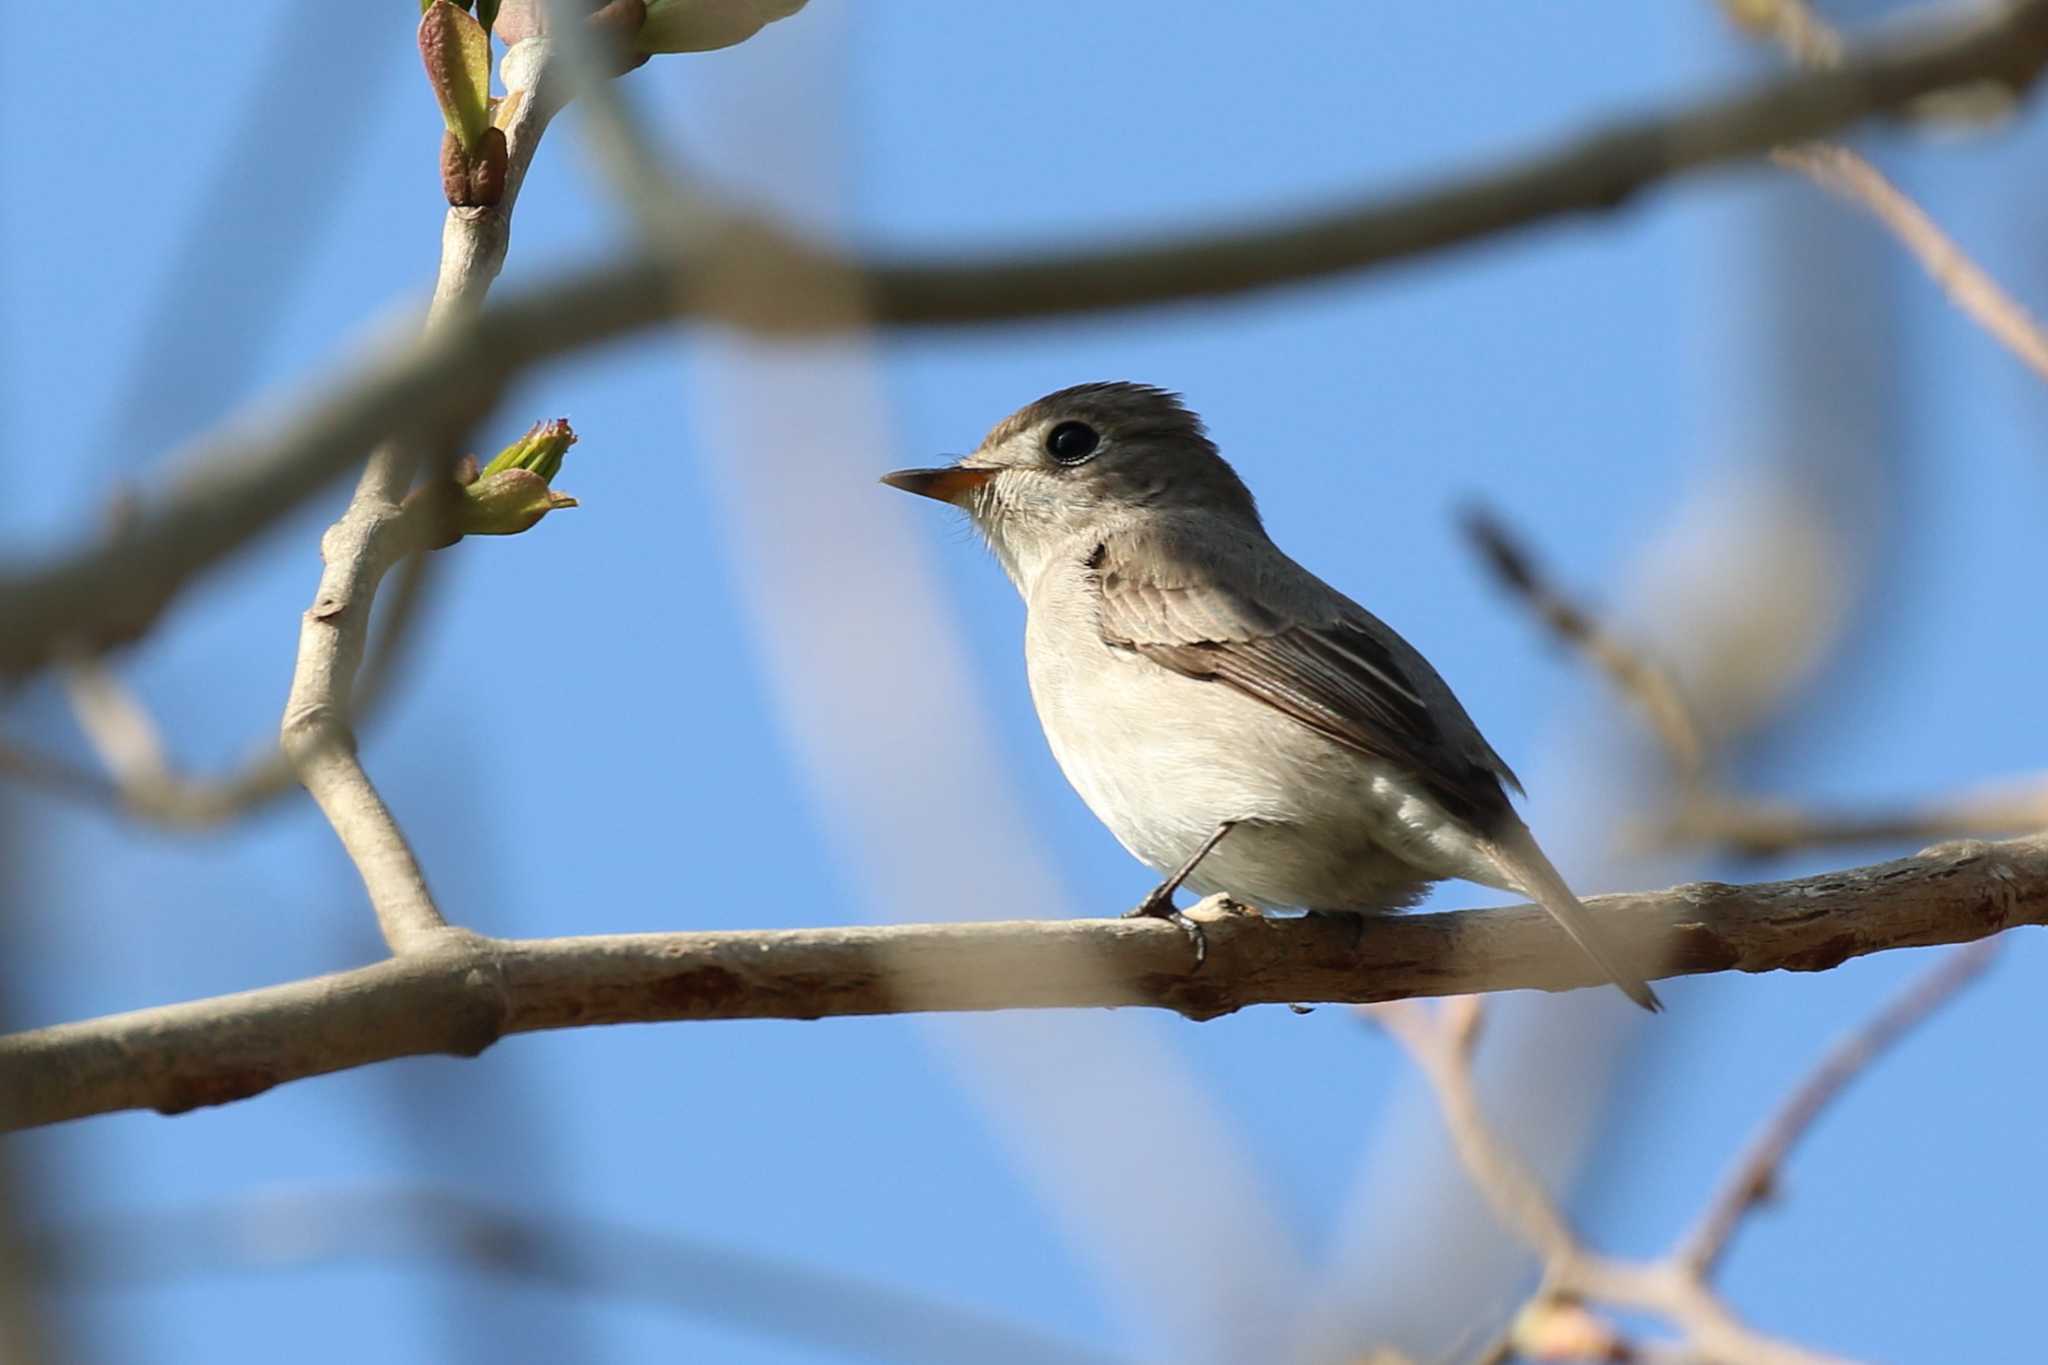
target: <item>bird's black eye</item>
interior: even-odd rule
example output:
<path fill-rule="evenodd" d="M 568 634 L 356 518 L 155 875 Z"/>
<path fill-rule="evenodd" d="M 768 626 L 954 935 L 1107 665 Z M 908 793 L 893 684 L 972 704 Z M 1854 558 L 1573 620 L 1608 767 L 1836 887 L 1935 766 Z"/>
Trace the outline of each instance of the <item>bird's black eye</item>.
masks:
<path fill-rule="evenodd" d="M 1056 425 L 1046 435 L 1044 447 L 1053 460 L 1062 465 L 1076 465 L 1088 459 L 1098 448 L 1100 437 L 1093 427 L 1078 421 L 1066 421 Z"/>

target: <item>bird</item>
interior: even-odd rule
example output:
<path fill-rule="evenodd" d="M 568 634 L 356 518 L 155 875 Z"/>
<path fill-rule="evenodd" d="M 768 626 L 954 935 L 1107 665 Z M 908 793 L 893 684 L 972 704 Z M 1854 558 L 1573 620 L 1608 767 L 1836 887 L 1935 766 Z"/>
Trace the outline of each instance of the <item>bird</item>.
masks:
<path fill-rule="evenodd" d="M 1438 880 L 1459 879 L 1523 895 L 1542 906 L 1610 980 L 1642 1008 L 1660 1010 L 1658 997 L 1592 918 L 1538 844 L 1507 795 L 1523 788 L 1434 668 L 1392 628 L 1289 557 L 1269 537 L 1252 494 L 1179 394 L 1147 384 L 1113 380 L 1069 386 L 1016 410 L 954 464 L 887 473 L 883 483 L 964 509 L 1026 603 L 1025 660 L 1032 698 L 1053 756 L 1084 802 L 1135 858 L 1166 877 L 1130 914 L 1168 918 L 1192 935 L 1199 970 L 1205 939 L 1172 902 L 1180 886 L 1257 909 L 1370 914 L 1413 906 Z"/>

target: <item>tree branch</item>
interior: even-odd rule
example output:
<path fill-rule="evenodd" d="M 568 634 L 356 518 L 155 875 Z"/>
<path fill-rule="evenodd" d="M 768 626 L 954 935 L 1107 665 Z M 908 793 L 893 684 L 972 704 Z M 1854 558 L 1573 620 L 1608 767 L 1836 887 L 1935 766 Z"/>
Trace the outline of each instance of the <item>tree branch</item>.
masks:
<path fill-rule="evenodd" d="M 1817 142 L 1774 149 L 1770 158 L 1779 165 L 1802 174 L 1817 185 L 1870 212 L 1914 258 L 1950 299 L 1951 303 L 2042 378 L 2048 378 L 2048 337 L 2037 320 L 1953 240 L 1927 213 L 1861 154 L 1840 145 Z M 1811 68 L 1828 68 L 1841 62 L 1846 47 L 1840 35 L 1803 0 L 1770 0 L 1766 3 L 1720 0 L 1733 22 L 1775 40 L 1797 64 Z"/>
<path fill-rule="evenodd" d="M 1468 507 L 1462 519 L 1464 529 L 1493 574 L 1566 646 L 1584 654 L 1643 713 L 1656 735 L 1681 790 L 1690 792 L 1704 781 L 1709 749 L 1699 726 L 1671 674 L 1662 663 L 1603 625 L 1596 616 L 1558 589 L 1538 567 L 1528 550 L 1498 517 L 1482 506 Z"/>
<path fill-rule="evenodd" d="M 771 333 L 817 332 L 848 325 L 844 308 L 809 303 L 808 278 L 861 280 L 865 321 L 902 327 L 965 326 L 1231 296 L 1364 269 L 1574 214 L 1612 209 L 1656 182 L 1819 136 L 1957 85 L 1993 81 L 2023 92 L 2048 60 L 2048 0 L 2023 0 L 1914 36 L 1873 45 L 1835 67 L 1788 76 L 1756 90 L 1617 125 L 1526 158 L 1402 196 L 1356 204 L 1273 226 L 1219 231 L 1113 249 L 941 263 L 842 259 L 748 215 L 725 213 L 701 264 L 682 265 L 657 252 L 627 258 L 529 291 L 370 358 L 267 434 L 220 437 L 189 453 L 186 477 L 114 535 L 43 566 L 0 574 L 0 675 L 41 667 L 64 649 L 90 653 L 141 634 L 180 586 L 339 475 L 363 451 L 397 430 L 445 430 L 477 416 L 518 372 L 563 353 L 679 318 L 707 317 Z"/>
<path fill-rule="evenodd" d="M 404 557 L 425 553 L 441 507 L 431 497 L 405 502 L 417 472 L 430 468 L 443 443 L 434 427 L 406 427 L 375 449 L 346 510 L 322 538 L 323 571 L 312 606 L 304 613 L 295 670 L 281 725 L 280 743 L 295 773 L 323 811 L 362 877 L 384 938 L 394 953 L 409 952 L 448 929 L 408 842 L 358 758 L 353 727 L 353 690 L 367 641 L 374 597 L 387 571 Z M 508 166 L 502 198 L 490 207 L 451 207 L 445 218 L 439 272 L 425 327 L 429 335 L 473 316 L 504 263 L 514 206 L 527 169 L 557 105 L 545 89 L 545 69 L 536 69 L 531 89 L 512 93 L 519 103 L 505 131 Z"/>
<path fill-rule="evenodd" d="M 1631 1340 L 1590 1305 L 1658 1316 L 1682 1330 L 1685 1350 L 1672 1357 L 1728 1365 L 1815 1365 L 1838 1360 L 1757 1334 L 1745 1326 L 1712 1287 L 1720 1256 L 1744 1217 L 1767 1196 L 1778 1169 L 1821 1111 L 1889 1046 L 1973 981 L 1997 954 L 1997 941 L 1984 939 L 1950 955 L 1829 1054 L 1795 1090 L 1745 1153 L 1729 1180 L 1709 1199 L 1696 1229 L 1655 1260 L 1620 1260 L 1597 1254 L 1579 1240 L 1555 1202 L 1486 1118 L 1478 1099 L 1470 1062 L 1482 1007 L 1474 996 L 1451 1001 L 1434 1010 L 1407 1001 L 1367 1006 L 1359 1012 L 1399 1042 L 1431 1084 L 1465 1170 L 1506 1227 L 1541 1255 L 1543 1282 L 1506 1328 L 1476 1357 L 1480 1365 L 1497 1365 L 1520 1354 L 1534 1360 L 1644 1361 L 1664 1358 L 1661 1345 Z"/>
<path fill-rule="evenodd" d="M 1505 524 L 1481 507 L 1466 512 L 1465 528 L 1492 572 L 1562 643 L 1587 657 L 1648 720 L 1669 765 L 1674 795 L 1673 808 L 1655 819 L 1651 837 L 1659 843 L 1712 843 L 1749 856 L 1766 856 L 1819 845 L 1919 841 L 1957 837 L 2023 834 L 2048 828 L 2048 779 L 2034 776 L 1978 790 L 1950 794 L 1901 809 L 1809 811 L 1788 803 L 1728 793 L 1720 788 L 1702 726 L 1668 670 L 1647 652 L 1622 639 L 1550 581 Z"/>
<path fill-rule="evenodd" d="M 1581 1242 L 1565 1215 L 1529 1168 L 1485 1118 L 1469 1064 L 1480 1021 L 1479 996 L 1457 996 L 1432 1011 L 1417 1001 L 1394 1001 L 1361 1007 L 1364 1014 L 1399 1042 L 1426 1077 L 1437 1098 L 1461 1163 L 1508 1231 L 1535 1250 L 1549 1263 L 1576 1257 Z"/>
<path fill-rule="evenodd" d="M 1896 238 L 1957 308 L 2043 380 L 2048 378 L 2048 337 L 2038 321 L 1932 219 L 1868 160 L 1849 148 L 1824 143 L 1783 148 L 1771 153 L 1775 163 L 1803 174 L 1815 184 L 1868 211 Z"/>
<path fill-rule="evenodd" d="M 1773 1194 L 1781 1167 L 1821 1113 L 1886 1050 L 1938 1010 L 1985 971 L 1997 955 L 2000 940 L 1986 939 L 1953 952 L 1882 1010 L 1834 1047 L 1766 1122 L 1717 1194 L 1710 1198 L 1698 1224 L 1673 1253 L 1673 1260 L 1701 1279 L 1711 1277 L 1744 1217 Z"/>
<path fill-rule="evenodd" d="M 505 1034 L 603 1024 L 1061 1007 L 1152 1006 L 1204 1020 L 1257 1003 L 1364 1002 L 1522 988 L 1558 990 L 1605 983 L 1540 908 L 1519 906 L 1375 919 L 1361 936 L 1338 920 L 1220 914 L 1207 919 L 1208 964 L 1196 973 L 1184 935 L 1164 922 L 1129 920 L 948 924 L 771 931 L 695 932 L 500 942 L 449 928 L 418 950 L 374 965 L 295 983 L 0 1037 L 0 1128 L 20 1128 L 137 1107 L 173 1112 L 245 1098 L 278 1084 L 403 1056 L 477 1053 Z M 1589 900 L 1589 910 L 1632 960 L 1663 963 L 1657 977 L 1724 971 L 1823 970 L 1872 951 L 1979 939 L 2016 925 L 2048 923 L 2048 835 L 2005 843 L 1947 845 L 1910 859 L 1745 888 L 1711 883 Z"/>
<path fill-rule="evenodd" d="M 215 827 L 258 808 L 299 787 L 292 765 L 275 739 L 229 772 L 194 776 L 173 766 L 157 738 L 155 722 L 141 702 L 100 659 L 87 659 L 75 665 L 68 683 L 74 715 L 109 775 L 103 776 L 41 752 L 0 741 L 0 771 L 46 793 L 114 811 L 165 829 L 191 830 Z M 357 724 L 384 697 L 411 636 L 435 557 L 417 554 L 407 559 L 382 632 L 372 641 L 350 699 Z"/>
<path fill-rule="evenodd" d="M 1121 1358 L 988 1313 L 890 1284 L 676 1234 L 591 1218 L 567 1207 L 536 1207 L 528 1191 L 499 1204 L 456 1189 L 425 1186 L 367 1186 L 242 1191 L 195 1206 L 143 1213 L 116 1214 L 40 1228 L 22 1240 L 36 1278 L 63 1288 L 142 1285 L 342 1264 L 396 1267 L 425 1259 L 455 1271 L 683 1313 L 824 1354 L 908 1365 L 1041 1365 L 1048 1361 L 1117 1365 Z"/>
<path fill-rule="evenodd" d="M 1520 1354 L 1539 1360 L 1638 1360 L 1643 1350 L 1588 1308 L 1588 1303 L 1660 1316 L 1682 1328 L 1695 1357 L 1719 1365 L 1821 1365 L 1832 1360 L 1748 1330 L 1712 1291 L 1705 1279 L 1674 1260 L 1636 1262 L 1611 1259 L 1589 1250 L 1572 1229 L 1563 1212 L 1483 1114 L 1470 1065 L 1471 1040 L 1479 1022 L 1479 1001 L 1468 996 L 1431 1010 L 1414 1001 L 1366 1006 L 1360 1014 L 1392 1035 L 1428 1079 L 1465 1170 L 1506 1228 L 1538 1253 L 1544 1269 L 1541 1285 L 1504 1334 L 1481 1353 L 1481 1360 L 1498 1362 Z"/>

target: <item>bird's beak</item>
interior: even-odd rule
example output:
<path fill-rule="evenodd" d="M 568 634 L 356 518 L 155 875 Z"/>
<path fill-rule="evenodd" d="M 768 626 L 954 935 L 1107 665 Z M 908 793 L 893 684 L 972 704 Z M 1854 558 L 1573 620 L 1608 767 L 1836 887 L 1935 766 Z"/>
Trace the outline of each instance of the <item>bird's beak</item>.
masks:
<path fill-rule="evenodd" d="M 998 472 L 995 468 L 954 465 L 946 467 L 898 470 L 882 476 L 881 482 L 905 491 L 949 503 L 957 502 L 962 496 L 984 485 Z"/>

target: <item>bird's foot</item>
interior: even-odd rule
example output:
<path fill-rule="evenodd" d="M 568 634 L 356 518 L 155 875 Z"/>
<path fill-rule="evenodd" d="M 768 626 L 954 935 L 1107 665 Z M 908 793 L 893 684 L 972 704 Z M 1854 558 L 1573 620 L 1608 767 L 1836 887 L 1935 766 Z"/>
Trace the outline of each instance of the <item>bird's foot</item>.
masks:
<path fill-rule="evenodd" d="M 1175 907 L 1172 900 L 1172 886 L 1168 884 L 1154 889 L 1135 907 L 1125 913 L 1123 918 L 1159 918 L 1174 924 L 1189 938 L 1194 954 L 1194 970 L 1199 970 L 1205 962 L 1207 949 L 1206 935 L 1199 925 Z"/>

